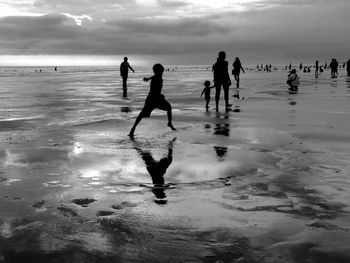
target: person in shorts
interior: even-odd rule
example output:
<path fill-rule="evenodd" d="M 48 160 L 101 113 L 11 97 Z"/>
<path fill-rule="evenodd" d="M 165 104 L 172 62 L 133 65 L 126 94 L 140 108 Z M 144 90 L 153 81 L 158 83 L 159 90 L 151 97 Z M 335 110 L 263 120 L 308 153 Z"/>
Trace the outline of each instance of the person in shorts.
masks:
<path fill-rule="evenodd" d="M 170 104 L 161 93 L 163 85 L 163 81 L 162 76 L 164 71 L 164 67 L 160 64 L 155 64 L 153 67 L 154 76 L 148 78 L 144 78 L 144 81 L 148 81 L 151 80 L 149 93 L 147 97 L 143 108 L 136 119 L 134 124 L 129 133 L 129 137 L 133 137 L 136 128 L 140 121 L 144 118 L 149 118 L 153 110 L 157 108 L 162 110 L 167 111 L 168 125 L 172 130 L 177 130 L 173 127 L 172 120 L 172 108 Z"/>

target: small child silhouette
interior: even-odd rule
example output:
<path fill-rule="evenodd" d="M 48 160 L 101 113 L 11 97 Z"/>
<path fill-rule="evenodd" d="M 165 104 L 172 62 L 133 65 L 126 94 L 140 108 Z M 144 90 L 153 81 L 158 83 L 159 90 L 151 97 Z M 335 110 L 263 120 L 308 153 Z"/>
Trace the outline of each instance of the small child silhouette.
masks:
<path fill-rule="evenodd" d="M 162 76 L 164 71 L 164 67 L 160 64 L 154 64 L 153 69 L 154 75 L 151 77 L 142 79 L 145 81 L 151 80 L 149 93 L 147 97 L 143 108 L 136 119 L 134 124 L 129 133 L 129 137 L 133 137 L 136 127 L 143 118 L 147 118 L 151 116 L 152 111 L 156 108 L 167 111 L 168 121 L 168 126 L 173 130 L 177 130 L 173 127 L 172 120 L 172 108 L 170 104 L 161 93 L 163 85 L 163 81 Z"/>
<path fill-rule="evenodd" d="M 211 84 L 209 80 L 207 80 L 202 84 L 205 86 L 201 94 L 201 98 L 202 97 L 204 93 L 205 96 L 204 96 L 206 103 L 206 110 L 208 111 L 210 99 L 210 89 L 214 88 L 216 86 L 210 86 L 210 84 Z"/>

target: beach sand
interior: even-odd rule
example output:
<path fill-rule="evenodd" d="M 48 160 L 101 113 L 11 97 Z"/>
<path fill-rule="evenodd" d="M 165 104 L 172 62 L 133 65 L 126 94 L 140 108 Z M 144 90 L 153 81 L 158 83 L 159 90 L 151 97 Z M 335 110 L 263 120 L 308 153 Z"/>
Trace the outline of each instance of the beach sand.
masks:
<path fill-rule="evenodd" d="M 230 89 L 231 111 L 225 113 L 223 97 L 220 103 L 220 111 L 216 114 L 213 90 L 209 111 L 205 112 L 205 101 L 200 96 L 204 80 L 212 80 L 212 73 L 204 66 L 178 66 L 165 73 L 163 92 L 173 107 L 173 121 L 177 131 L 173 132 L 166 125 L 166 112 L 156 110 L 150 118 L 142 120 L 132 141 L 127 135 L 143 105 L 150 86 L 141 79 L 152 74 L 149 68 L 136 69 L 136 74 L 130 73 L 128 84 L 128 99 L 122 99 L 121 81 L 117 70 L 112 68 L 60 68 L 57 73 L 50 68 L 43 68 L 43 73 L 35 73 L 33 68 L 6 68 L 1 71 L 0 162 L 0 262 L 260 262 L 350 262 L 350 162 L 350 81 L 341 70 L 338 79 L 331 79 L 328 70 L 316 80 L 313 74 L 300 73 L 301 84 L 298 92 L 289 93 L 286 82 L 287 72 L 282 70 L 270 72 L 249 72 L 241 75 L 240 99 L 233 98 L 234 88 Z M 163 180 L 165 185 L 154 187 L 152 182 Z"/>

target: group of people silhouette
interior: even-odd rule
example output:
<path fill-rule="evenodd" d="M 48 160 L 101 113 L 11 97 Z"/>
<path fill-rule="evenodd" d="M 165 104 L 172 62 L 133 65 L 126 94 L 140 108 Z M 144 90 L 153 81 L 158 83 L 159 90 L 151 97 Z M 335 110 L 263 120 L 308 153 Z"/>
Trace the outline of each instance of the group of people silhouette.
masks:
<path fill-rule="evenodd" d="M 136 119 L 128 135 L 133 138 L 137 126 L 143 118 L 148 118 L 154 109 L 160 109 L 167 112 L 168 121 L 167 126 L 172 130 L 176 130 L 172 123 L 172 108 L 169 102 L 167 101 L 162 93 L 163 81 L 162 77 L 165 69 L 161 64 L 154 64 L 153 69 L 154 75 L 148 78 L 142 79 L 146 82 L 150 80 L 150 90 L 143 108 Z M 229 88 L 231 85 L 231 80 L 229 75 L 228 64 L 225 51 L 220 51 L 216 61 L 212 67 L 214 84 L 212 86 L 209 80 L 204 81 L 204 88 L 201 94 L 202 97 L 204 93 L 205 107 L 208 112 L 211 89 L 215 88 L 215 99 L 216 111 L 219 112 L 219 105 L 221 90 L 222 89 L 224 94 L 225 108 L 227 112 L 233 104 L 229 104 Z M 126 56 L 120 66 L 120 73 L 123 83 L 123 97 L 127 97 L 127 82 L 129 69 L 135 73 L 134 69 L 130 65 Z M 300 78 L 290 64 L 288 69 L 290 69 L 287 82 L 291 91 L 296 91 L 300 83 Z M 236 88 L 238 91 L 240 84 L 240 72 L 245 73 L 239 58 L 237 56 L 232 64 L 233 68 L 232 73 L 236 82 Z M 331 77 L 335 79 L 338 75 L 338 68 L 339 64 L 336 59 L 332 59 L 329 67 L 331 70 Z M 318 59 L 315 65 L 315 77 L 318 78 L 320 69 Z M 346 63 L 348 76 L 350 76 L 350 58 Z M 239 98 L 236 91 L 234 97 Z"/>
<path fill-rule="evenodd" d="M 129 137 L 133 137 L 137 126 L 143 118 L 148 118 L 155 108 L 167 111 L 168 122 L 167 126 L 173 130 L 176 130 L 172 123 L 172 108 L 169 102 L 167 101 L 162 93 L 163 82 L 162 75 L 163 77 L 164 67 L 160 64 L 154 64 L 153 69 L 154 75 L 148 78 L 142 79 L 146 82 L 150 80 L 150 90 L 143 107 L 129 133 Z M 213 66 L 213 72 L 214 86 L 210 86 L 210 81 L 205 81 L 204 84 L 205 87 L 201 95 L 205 94 L 206 105 L 206 109 L 208 109 L 210 100 L 210 89 L 215 87 L 216 91 L 215 93 L 216 111 L 219 111 L 219 104 L 221 89 L 223 89 L 224 93 L 225 106 L 226 110 L 232 106 L 229 102 L 229 87 L 231 86 L 231 82 L 228 69 L 228 63 L 226 60 L 226 54 L 224 51 L 220 51 L 216 62 Z M 126 56 L 121 64 L 120 69 L 121 76 L 123 80 L 123 97 L 126 97 L 127 91 L 127 85 L 128 71 L 129 69 L 135 72 L 128 62 L 128 58 Z M 245 72 L 238 57 L 233 64 L 232 73 L 236 81 L 236 86 L 238 89 L 240 80 L 239 76 L 241 71 Z"/>

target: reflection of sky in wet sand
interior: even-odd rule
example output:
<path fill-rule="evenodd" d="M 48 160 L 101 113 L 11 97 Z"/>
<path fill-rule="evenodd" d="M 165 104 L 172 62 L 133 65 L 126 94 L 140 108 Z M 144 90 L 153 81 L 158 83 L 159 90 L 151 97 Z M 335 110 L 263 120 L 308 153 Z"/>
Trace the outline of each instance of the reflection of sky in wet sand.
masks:
<path fill-rule="evenodd" d="M 142 257 L 164 263 L 169 255 L 178 260 L 204 260 L 224 260 L 224 254 L 231 263 L 237 254 L 248 260 L 262 255 L 272 262 L 281 256 L 290 259 L 293 250 L 307 251 L 310 258 L 319 258 L 325 253 L 334 258 L 340 255 L 347 259 L 348 242 L 350 188 L 349 173 L 349 105 L 348 100 L 349 86 L 343 74 L 336 80 L 330 80 L 325 74 L 315 81 L 310 75 L 302 74 L 302 83 L 297 93 L 289 94 L 284 84 L 286 72 L 250 73 L 243 75 L 239 94 L 242 99 L 232 98 L 233 107 L 239 107 L 240 111 L 221 112 L 217 114 L 211 108 L 206 113 L 199 95 L 203 81 L 212 72 L 200 71 L 166 73 L 164 92 L 174 108 L 174 124 L 178 130 L 175 134 L 167 129 L 165 112 L 158 111 L 150 118 L 142 121 L 136 133 L 137 146 L 144 155 L 135 150 L 135 143 L 125 136 L 142 106 L 149 87 L 137 80 L 150 72 L 139 73 L 130 83 L 129 100 L 123 100 L 116 80 L 113 72 L 104 72 L 87 77 L 83 74 L 55 76 L 46 75 L 39 79 L 35 76 L 26 76 L 28 86 L 13 85 L 14 80 L 6 79 L 8 101 L 3 99 L 2 108 L 5 112 L 1 120 L 0 183 L 1 198 L 0 247 L 12 250 L 10 258 L 20 257 L 16 250 L 36 247 L 39 254 L 32 254 L 33 258 L 39 257 L 41 252 L 63 258 L 75 251 L 80 251 L 82 258 L 90 256 L 101 259 L 132 261 Z M 169 143 L 176 137 L 172 145 L 171 161 L 163 175 L 164 183 L 174 187 L 164 189 L 167 202 L 156 204 L 152 178 L 142 157 L 151 155 L 155 163 L 169 156 Z M 82 206 L 72 202 L 73 199 L 90 200 L 88 205 Z M 22 240 L 23 248 L 7 244 L 16 244 L 16 240 Z M 29 238 L 34 229 L 38 235 Z M 43 87 L 48 80 L 51 86 Z"/>

